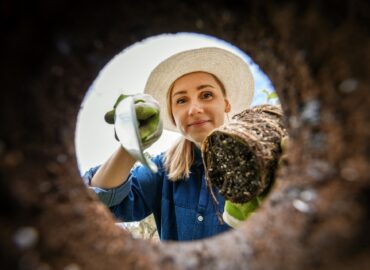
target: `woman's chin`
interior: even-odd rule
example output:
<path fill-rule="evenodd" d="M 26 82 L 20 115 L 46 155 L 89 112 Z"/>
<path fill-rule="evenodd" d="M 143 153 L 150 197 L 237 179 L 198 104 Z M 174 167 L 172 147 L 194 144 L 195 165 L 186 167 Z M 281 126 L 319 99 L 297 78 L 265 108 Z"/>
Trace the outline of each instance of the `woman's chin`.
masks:
<path fill-rule="evenodd" d="M 187 140 L 188 139 L 193 142 L 199 146 L 201 145 L 206 138 L 210 133 L 210 131 L 208 132 L 202 132 L 200 135 L 199 133 L 195 135 L 189 136 L 187 136 Z"/>

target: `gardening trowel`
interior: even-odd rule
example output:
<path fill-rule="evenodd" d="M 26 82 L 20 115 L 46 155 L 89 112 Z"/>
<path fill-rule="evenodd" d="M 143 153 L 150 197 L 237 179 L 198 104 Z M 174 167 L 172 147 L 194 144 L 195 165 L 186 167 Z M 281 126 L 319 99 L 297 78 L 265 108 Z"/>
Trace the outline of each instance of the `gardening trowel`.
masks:
<path fill-rule="evenodd" d="M 147 167 L 154 173 L 158 171 L 157 167 L 143 152 L 143 148 L 140 137 L 138 122 L 135 109 L 134 103 L 134 99 L 130 96 L 122 100 L 118 105 L 115 110 L 115 120 L 114 124 L 116 133 L 122 147 L 133 157 Z"/>

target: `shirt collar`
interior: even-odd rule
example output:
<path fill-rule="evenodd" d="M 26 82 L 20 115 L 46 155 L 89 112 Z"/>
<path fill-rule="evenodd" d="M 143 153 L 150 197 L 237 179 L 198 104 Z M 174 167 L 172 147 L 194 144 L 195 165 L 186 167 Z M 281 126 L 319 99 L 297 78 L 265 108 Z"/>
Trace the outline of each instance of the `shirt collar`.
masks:
<path fill-rule="evenodd" d="M 203 165 L 201 150 L 196 146 L 193 143 L 193 147 L 194 161 L 194 165 L 198 166 Z"/>

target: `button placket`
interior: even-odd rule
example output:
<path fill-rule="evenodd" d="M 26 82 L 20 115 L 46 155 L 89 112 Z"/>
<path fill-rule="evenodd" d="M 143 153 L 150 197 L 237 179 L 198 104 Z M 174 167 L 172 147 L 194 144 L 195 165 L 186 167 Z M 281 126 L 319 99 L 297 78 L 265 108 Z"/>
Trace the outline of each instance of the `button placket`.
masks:
<path fill-rule="evenodd" d="M 199 202 L 198 207 L 197 221 L 201 224 L 204 220 L 204 214 L 206 207 L 208 199 L 208 191 L 206 186 L 206 182 L 203 174 L 202 176 L 202 180 L 200 194 Z"/>

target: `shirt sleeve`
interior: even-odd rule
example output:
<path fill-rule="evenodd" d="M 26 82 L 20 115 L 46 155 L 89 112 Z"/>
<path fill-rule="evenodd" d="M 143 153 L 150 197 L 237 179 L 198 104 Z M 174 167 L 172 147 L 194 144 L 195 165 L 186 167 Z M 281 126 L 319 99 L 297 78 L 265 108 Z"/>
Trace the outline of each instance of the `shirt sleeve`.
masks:
<path fill-rule="evenodd" d="M 163 181 L 165 173 L 162 161 L 162 155 L 153 158 L 153 162 L 158 166 L 158 173 L 152 173 L 147 167 L 140 165 L 136 167 L 132 170 L 128 180 L 131 184 L 131 190 L 121 203 L 111 208 L 111 210 L 116 217 L 124 221 L 138 221 L 143 219 L 152 213 L 156 216 L 160 213 Z"/>
<path fill-rule="evenodd" d="M 124 181 L 120 186 L 113 188 L 109 189 L 105 189 L 97 187 L 91 186 L 91 180 L 99 168 L 101 166 L 97 166 L 88 170 L 82 177 L 83 180 L 85 184 L 91 190 L 97 195 L 101 202 L 105 204 L 106 206 L 111 207 L 116 205 L 120 203 L 129 193 L 131 189 L 131 181 L 130 177 L 127 181 Z"/>
<path fill-rule="evenodd" d="M 158 167 L 158 173 L 153 173 L 147 168 L 141 165 L 135 166 L 131 171 L 127 181 L 126 181 L 120 186 L 110 189 L 104 189 L 91 186 L 91 180 L 98 169 L 99 166 L 90 169 L 82 177 L 84 182 L 98 197 L 104 204 L 108 206 L 114 215 L 119 219 L 126 221 L 137 221 L 141 220 L 153 212 L 156 213 L 160 211 L 162 186 L 164 175 L 164 171 L 162 159 L 164 155 L 159 155 L 152 160 Z"/>

